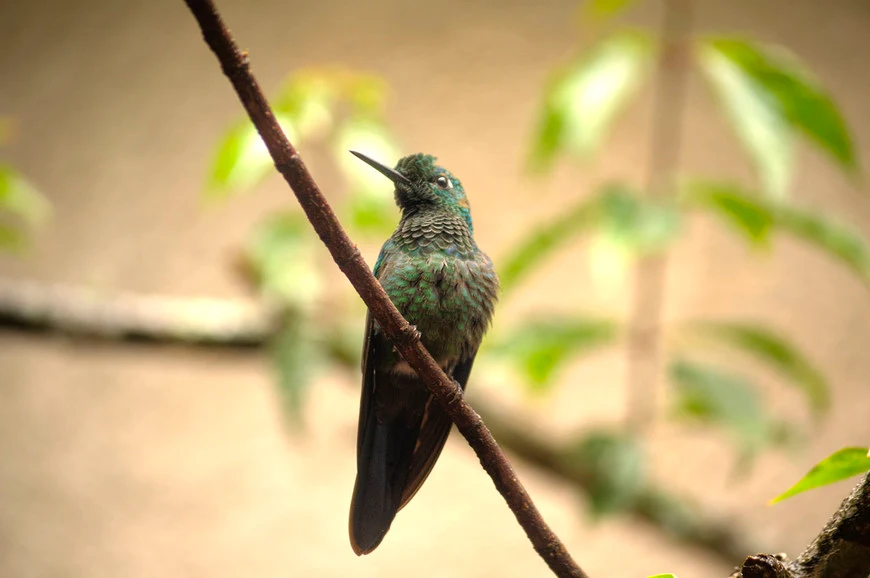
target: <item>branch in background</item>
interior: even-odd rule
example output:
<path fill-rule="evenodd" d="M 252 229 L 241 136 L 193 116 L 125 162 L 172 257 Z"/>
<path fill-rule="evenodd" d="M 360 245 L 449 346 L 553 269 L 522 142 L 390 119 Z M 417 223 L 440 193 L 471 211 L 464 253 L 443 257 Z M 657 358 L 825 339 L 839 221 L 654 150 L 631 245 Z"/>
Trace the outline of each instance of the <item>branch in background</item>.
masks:
<path fill-rule="evenodd" d="M 0 327 L 45 333 L 59 331 L 77 338 L 129 340 L 147 344 L 177 344 L 212 347 L 245 348 L 265 346 L 271 338 L 275 324 L 270 313 L 253 301 L 243 301 L 112 294 L 59 285 L 47 286 L 36 283 L 0 280 Z M 683 500 L 660 488 L 648 486 L 627 512 L 645 521 L 674 539 L 712 553 L 729 565 L 758 549 L 734 523 L 712 520 L 698 514 Z M 478 397 L 475 401 L 500 444 L 525 461 L 560 478 L 582 492 L 588 492 L 594 482 L 589 471 L 576 459 L 571 459 L 564 448 L 559 447 L 517 425 L 518 421 L 487 405 Z"/>
<path fill-rule="evenodd" d="M 673 539 L 716 555 L 727 564 L 733 564 L 759 548 L 746 537 L 746 533 L 735 528 L 736 522 L 714 521 L 700 515 L 683 500 L 679 499 L 660 488 L 648 485 L 641 490 L 632 504 L 627 507 L 627 512 L 661 530 Z M 527 428 L 517 426 L 518 419 L 513 419 L 476 399 L 474 404 L 486 418 L 492 432 L 507 449 L 528 463 L 557 476 L 583 492 L 589 492 L 596 484 L 596 473 L 583 463 L 569 447 L 561 447 L 547 441 L 544 436 L 536 435 Z"/>
<path fill-rule="evenodd" d="M 334 260 L 364 301 L 371 314 L 400 353 L 427 386 L 473 449 L 537 551 L 553 572 L 559 577 L 586 577 L 584 573 L 572 558 L 563 544 L 548 526 L 480 417 L 464 400 L 460 387 L 447 377 L 421 343 L 418 332 L 401 316 L 369 269 L 358 250 L 346 233 L 295 149 L 283 133 L 258 84 L 250 72 L 247 55 L 239 51 L 211 0 L 185 0 L 203 32 L 204 39 L 219 61 L 223 71 L 232 84 L 249 116 L 263 139 L 277 168 L 290 186 L 315 230 L 329 250 Z"/>
<path fill-rule="evenodd" d="M 116 293 L 109 295 L 101 291 L 79 287 L 4 280 L 0 280 L 0 326 L 35 332 L 59 332 L 82 338 L 139 341 L 155 343 L 182 343 L 207 346 L 257 347 L 262 345 L 274 329 L 273 317 L 268 310 L 255 301 L 201 298 L 179 298 Z"/>
<path fill-rule="evenodd" d="M 662 0 L 663 13 L 660 55 L 656 77 L 652 117 L 653 121 L 647 189 L 650 196 L 663 199 L 670 196 L 673 177 L 678 163 L 681 140 L 681 115 L 688 86 L 691 52 L 690 42 L 691 36 L 693 0 Z M 639 434 L 653 422 L 656 409 L 657 376 L 661 375 L 661 322 L 666 290 L 667 254 L 654 254 L 642 257 L 636 268 L 632 302 L 626 341 L 628 409 L 627 417 L 629 430 Z"/>
<path fill-rule="evenodd" d="M 870 473 L 867 473 L 840 506 L 817 537 L 795 561 L 789 563 L 784 555 L 757 555 L 748 557 L 741 568 L 729 578 L 867 578 L 870 574 Z"/>

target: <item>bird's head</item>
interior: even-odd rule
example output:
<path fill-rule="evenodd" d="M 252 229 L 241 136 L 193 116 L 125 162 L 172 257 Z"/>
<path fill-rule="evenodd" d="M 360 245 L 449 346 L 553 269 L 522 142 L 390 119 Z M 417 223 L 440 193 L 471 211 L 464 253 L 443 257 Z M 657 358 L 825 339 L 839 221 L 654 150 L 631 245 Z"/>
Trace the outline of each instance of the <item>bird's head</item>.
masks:
<path fill-rule="evenodd" d="M 473 229 L 468 200 L 460 181 L 447 170 L 435 164 L 436 158 L 430 155 L 419 153 L 400 158 L 394 170 L 356 151 L 350 152 L 380 172 L 395 184 L 395 197 L 397 205 L 405 212 L 432 208 L 456 213 L 463 217 L 470 230 Z"/>

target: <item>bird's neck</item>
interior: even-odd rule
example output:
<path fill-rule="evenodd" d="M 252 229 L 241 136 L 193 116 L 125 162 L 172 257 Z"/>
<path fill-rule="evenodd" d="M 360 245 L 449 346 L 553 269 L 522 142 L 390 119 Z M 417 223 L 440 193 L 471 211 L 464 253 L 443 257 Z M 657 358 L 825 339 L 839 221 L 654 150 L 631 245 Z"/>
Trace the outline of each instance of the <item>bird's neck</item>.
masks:
<path fill-rule="evenodd" d="M 438 208 L 417 208 L 410 210 L 405 210 L 393 237 L 400 245 L 417 246 L 431 246 L 433 250 L 448 248 L 450 253 L 454 251 L 465 257 L 469 257 L 473 254 L 475 247 L 473 236 L 464 217 L 460 214 Z M 431 243 L 437 239 L 438 243 Z"/>

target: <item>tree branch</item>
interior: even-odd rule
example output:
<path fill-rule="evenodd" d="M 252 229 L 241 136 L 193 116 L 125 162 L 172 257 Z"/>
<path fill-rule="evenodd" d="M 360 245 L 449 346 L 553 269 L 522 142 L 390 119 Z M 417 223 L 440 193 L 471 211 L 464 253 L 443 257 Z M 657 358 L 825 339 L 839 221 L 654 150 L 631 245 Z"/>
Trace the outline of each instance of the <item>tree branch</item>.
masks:
<path fill-rule="evenodd" d="M 341 270 L 347 277 L 385 333 L 403 357 L 426 384 L 473 449 L 539 554 L 558 577 L 586 577 L 586 575 L 574 561 L 563 544 L 546 523 L 478 414 L 463 399 L 461 388 L 445 375 L 422 345 L 417 333 L 400 314 L 369 270 L 358 249 L 347 235 L 298 154 L 281 130 L 258 84 L 250 72 L 247 56 L 238 49 L 211 0 L 185 0 L 199 25 L 206 42 L 218 59 L 224 73 L 231 82 L 248 114 L 264 141 L 278 169 L 292 189 L 309 220 Z"/>
<path fill-rule="evenodd" d="M 678 164 L 681 139 L 681 123 L 690 70 L 692 16 L 693 0 L 662 0 L 661 48 L 654 89 L 653 124 L 649 150 L 650 157 L 647 193 L 653 198 L 668 198 L 671 192 L 672 180 Z M 627 426 L 637 434 L 648 428 L 655 418 L 658 378 L 661 372 L 661 321 L 665 301 L 668 259 L 666 253 L 642 256 L 635 270 L 634 287 L 626 339 L 627 355 L 627 387 L 628 401 Z"/>
<path fill-rule="evenodd" d="M 756 555 L 748 557 L 741 568 L 729 578 L 868 578 L 870 574 L 870 472 L 868 472 L 843 502 L 816 538 L 796 560 L 789 563 L 784 555 Z"/>
<path fill-rule="evenodd" d="M 0 328 L 39 332 L 60 332 L 79 338 L 127 340 L 149 344 L 177 344 L 212 347 L 260 348 L 273 336 L 275 312 L 270 312 L 255 302 L 197 298 L 176 298 L 97 292 L 63 285 L 47 286 L 38 283 L 0 280 Z M 731 578 L 866 578 L 870 573 L 870 478 L 868 474 L 851 493 L 815 540 L 798 559 L 790 563 L 781 555 L 758 554 L 749 557 Z M 735 522 L 709 520 L 692 511 L 684 501 L 653 485 L 643 488 L 627 512 L 661 530 L 673 538 L 715 554 L 727 564 L 756 549 Z M 475 403 L 501 444 L 525 461 L 566 481 L 583 492 L 595 486 L 595 474 L 572 456 L 570 448 L 557 446 L 517 425 L 516 420 L 478 399 Z"/>
<path fill-rule="evenodd" d="M 187 346 L 208 347 L 254 348 L 266 345 L 275 330 L 277 312 L 271 312 L 251 301 L 169 297 L 87 291 L 81 288 L 60 285 L 48 286 L 37 283 L 5 280 L 0 279 L 0 326 L 32 332 L 61 332 L 78 338 L 120 340 L 149 344 L 182 344 Z M 699 514 L 684 500 L 659 487 L 648 486 L 626 511 L 657 528 L 672 538 L 719 556 L 726 563 L 733 563 L 756 549 L 734 522 L 712 520 Z M 593 473 L 570 454 L 569 448 L 561 447 L 518 426 L 516 420 L 477 397 L 475 406 L 502 447 L 529 463 L 560 478 L 582 492 L 588 492 L 594 483 Z"/>

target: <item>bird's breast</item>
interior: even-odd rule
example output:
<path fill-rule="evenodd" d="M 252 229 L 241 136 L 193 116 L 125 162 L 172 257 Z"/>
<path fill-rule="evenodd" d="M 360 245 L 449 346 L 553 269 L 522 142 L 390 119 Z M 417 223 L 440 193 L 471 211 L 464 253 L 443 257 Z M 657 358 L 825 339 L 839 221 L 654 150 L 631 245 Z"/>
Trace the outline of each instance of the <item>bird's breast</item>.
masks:
<path fill-rule="evenodd" d="M 444 252 L 436 252 L 425 256 L 403 255 L 386 264 L 379 277 L 384 288 L 404 317 L 420 331 L 424 344 L 437 359 L 458 356 L 478 346 L 489 323 L 496 298 L 498 280 L 490 260 L 482 252 L 472 259 L 467 259 Z"/>

